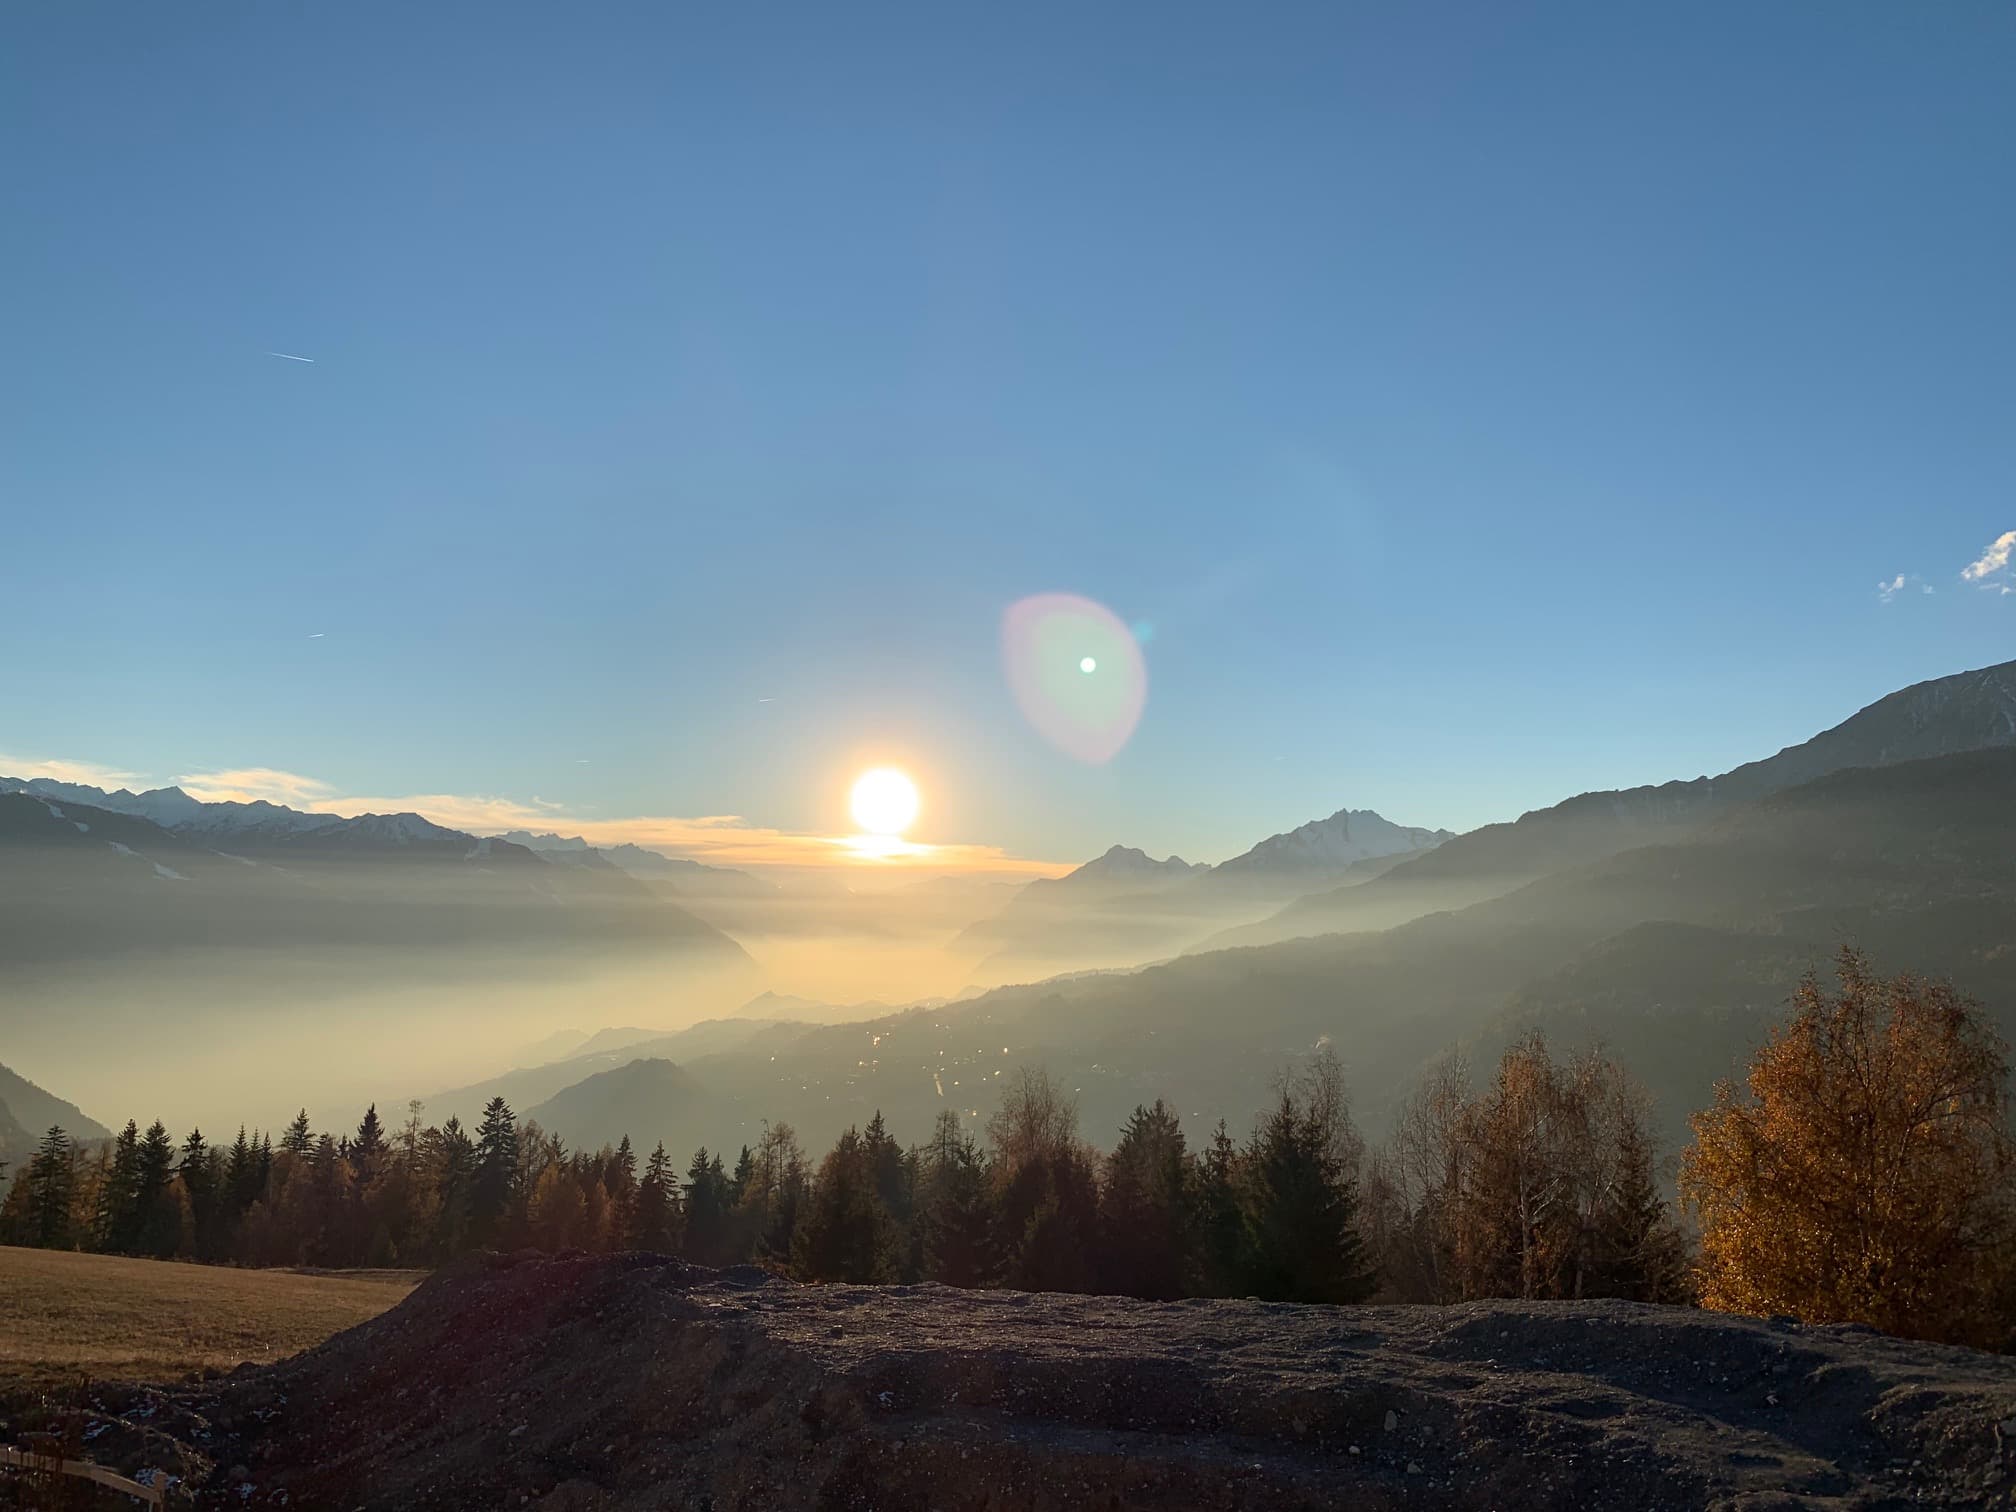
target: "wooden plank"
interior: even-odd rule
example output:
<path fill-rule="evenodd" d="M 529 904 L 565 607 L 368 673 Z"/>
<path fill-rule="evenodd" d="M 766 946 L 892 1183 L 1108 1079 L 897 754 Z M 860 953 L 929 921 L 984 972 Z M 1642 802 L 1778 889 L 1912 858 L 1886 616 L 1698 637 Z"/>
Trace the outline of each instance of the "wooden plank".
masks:
<path fill-rule="evenodd" d="M 157 1508 L 165 1502 L 165 1487 L 147 1486 L 123 1476 L 107 1467 L 83 1461 L 61 1460 L 0 1445 L 0 1464 L 47 1473 L 60 1473 L 93 1481 Z"/>

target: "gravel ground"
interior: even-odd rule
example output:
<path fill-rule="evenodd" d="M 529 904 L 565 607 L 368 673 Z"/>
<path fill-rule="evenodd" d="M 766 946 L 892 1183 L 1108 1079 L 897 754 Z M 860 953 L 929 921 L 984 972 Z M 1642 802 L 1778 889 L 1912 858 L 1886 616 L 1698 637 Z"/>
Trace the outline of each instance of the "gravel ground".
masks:
<path fill-rule="evenodd" d="M 288 1508 L 805 1509 L 954 1512 L 1082 1508 L 1820 1509 L 2016 1506 L 2016 1361 L 1873 1334 L 1621 1303 L 1325 1308 L 1228 1301 L 1171 1302 L 923 1288 L 807 1287 L 744 1270 L 704 1271 L 664 1257 L 479 1257 L 428 1280 L 402 1305 L 293 1359 L 148 1399 L 152 1425 L 191 1447 L 205 1504 Z"/>

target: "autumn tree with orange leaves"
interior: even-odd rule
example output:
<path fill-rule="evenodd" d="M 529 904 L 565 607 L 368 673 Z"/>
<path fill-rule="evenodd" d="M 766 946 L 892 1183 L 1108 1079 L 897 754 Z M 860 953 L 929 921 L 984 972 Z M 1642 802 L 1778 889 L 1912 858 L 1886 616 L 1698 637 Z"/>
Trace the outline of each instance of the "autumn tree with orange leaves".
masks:
<path fill-rule="evenodd" d="M 1810 1322 L 1859 1322 L 1899 1335 L 1992 1348 L 2007 1348 L 2016 1325 L 2016 1141 L 2011 1141 L 2006 1051 L 1975 1005 L 1945 984 L 1909 978 L 1878 979 L 1860 954 L 1844 948 L 1838 960 L 1839 993 L 1831 996 L 1811 974 L 1795 994 L 1791 1019 L 1774 1031 L 1751 1065 L 1746 1094 L 1725 1081 L 1712 1107 L 1692 1117 L 1695 1142 L 1683 1157 L 1680 1191 L 1701 1225 L 1700 1284 L 1704 1306 L 1756 1314 L 1790 1314 Z"/>

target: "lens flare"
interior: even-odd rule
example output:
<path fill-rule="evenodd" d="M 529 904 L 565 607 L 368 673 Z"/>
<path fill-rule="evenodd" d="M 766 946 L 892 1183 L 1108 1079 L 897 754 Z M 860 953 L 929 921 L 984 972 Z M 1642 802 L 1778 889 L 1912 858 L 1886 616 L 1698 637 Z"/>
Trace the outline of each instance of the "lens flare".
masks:
<path fill-rule="evenodd" d="M 1131 739 L 1146 702 L 1146 668 L 1139 644 L 1127 625 L 1103 605 L 1079 595 L 1055 593 L 1030 596 L 1010 606 L 1002 619 L 1001 640 L 1005 672 L 1021 713 L 1046 740 L 1073 758 L 1093 765 L 1107 762 Z"/>

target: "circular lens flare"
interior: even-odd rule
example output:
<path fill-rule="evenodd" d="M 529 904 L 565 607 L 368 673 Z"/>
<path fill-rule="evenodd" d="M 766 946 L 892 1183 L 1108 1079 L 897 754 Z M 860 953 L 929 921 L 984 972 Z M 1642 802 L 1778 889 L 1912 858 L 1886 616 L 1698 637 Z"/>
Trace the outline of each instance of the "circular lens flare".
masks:
<path fill-rule="evenodd" d="M 1094 765 L 1111 760 L 1132 737 L 1146 702 L 1146 670 L 1140 644 L 1124 622 L 1103 605 L 1079 595 L 1052 593 L 1028 597 L 1010 606 L 1002 618 L 1001 639 L 1004 668 L 1021 713 L 1046 740 L 1075 759 Z"/>
<path fill-rule="evenodd" d="M 906 774 L 895 768 L 876 768 L 863 772 L 857 779 L 850 794 L 850 810 L 856 824 L 867 834 L 884 837 L 897 837 L 915 821 L 919 808 L 919 796 L 915 785 Z"/>

